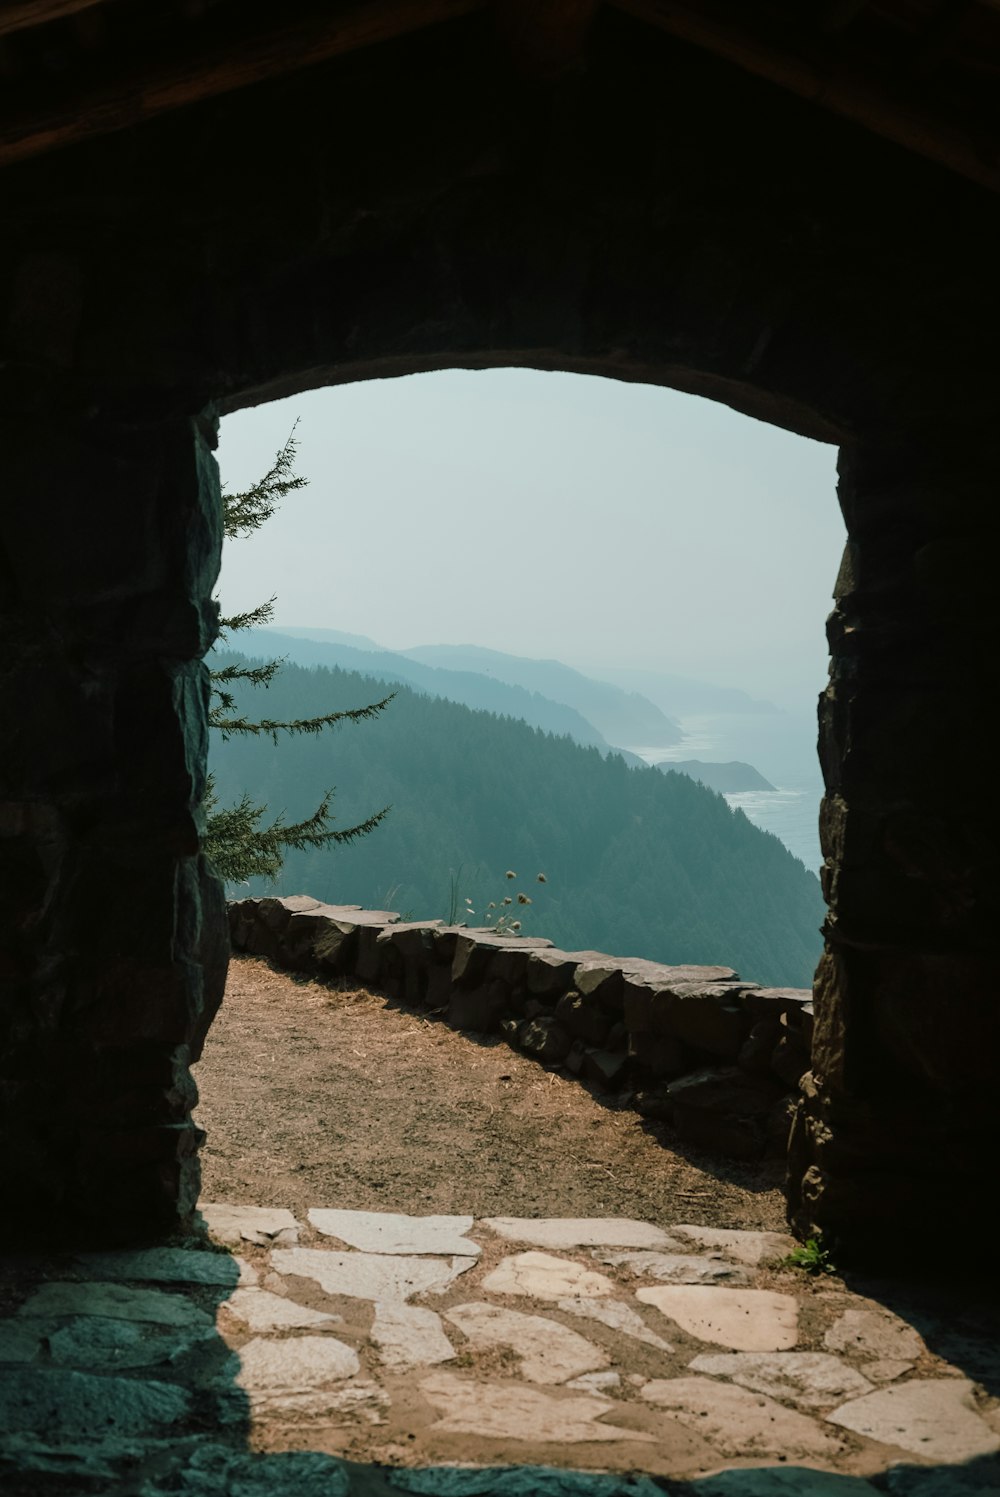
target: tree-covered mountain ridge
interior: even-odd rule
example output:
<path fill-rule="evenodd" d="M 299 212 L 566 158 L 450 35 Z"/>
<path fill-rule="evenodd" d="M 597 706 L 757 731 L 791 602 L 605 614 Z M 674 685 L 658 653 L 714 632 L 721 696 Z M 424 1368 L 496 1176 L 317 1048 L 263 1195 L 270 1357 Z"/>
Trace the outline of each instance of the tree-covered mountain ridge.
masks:
<path fill-rule="evenodd" d="M 523 933 L 544 935 L 566 949 L 595 949 L 667 962 L 731 965 L 750 980 L 779 985 L 807 986 L 819 954 L 823 904 L 818 881 L 774 836 L 757 829 L 719 795 L 683 775 L 629 767 L 622 759 L 516 721 L 398 686 L 394 700 L 377 721 L 346 726 L 327 735 L 281 741 L 238 739 L 213 743 L 211 759 L 221 803 L 230 803 L 247 791 L 293 821 L 334 786 L 337 823 L 348 826 L 390 803 L 391 813 L 377 830 L 351 847 L 292 853 L 274 884 L 256 880 L 230 893 L 308 893 L 321 900 L 394 909 L 411 918 L 446 918 L 468 908 L 468 924 L 484 923 L 489 904 L 511 893 L 505 870 L 518 872 L 517 888 L 533 901 L 522 909 Z M 297 667 L 284 665 L 264 696 L 247 691 L 247 711 L 292 720 L 365 704 L 384 696 L 384 681 L 337 669 Z M 213 664 L 238 657 L 217 651 Z"/>
<path fill-rule="evenodd" d="M 390 652 L 367 638 L 330 630 L 275 625 L 240 643 L 248 651 L 266 647 L 302 665 L 323 664 L 401 681 L 466 705 L 517 716 L 556 733 L 567 732 L 579 742 L 611 746 L 669 747 L 683 741 L 680 724 L 643 695 L 586 675 L 554 659 L 531 659 L 468 645 L 425 646 Z"/>

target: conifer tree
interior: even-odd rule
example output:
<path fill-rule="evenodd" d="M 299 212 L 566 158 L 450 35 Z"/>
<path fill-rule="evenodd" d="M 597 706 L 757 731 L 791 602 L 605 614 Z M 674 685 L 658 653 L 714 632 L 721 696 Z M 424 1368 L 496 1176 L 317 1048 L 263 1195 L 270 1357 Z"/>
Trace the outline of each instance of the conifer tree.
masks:
<path fill-rule="evenodd" d="M 288 851 L 349 843 L 369 833 L 383 820 L 390 808 L 386 807 L 353 826 L 341 829 L 331 826 L 334 789 L 326 790 L 313 813 L 299 822 L 286 823 L 282 813 L 267 822 L 268 806 L 255 803 L 246 792 L 235 805 L 219 808 L 210 775 L 205 802 L 206 823 L 203 845 L 223 881 L 241 883 L 255 876 L 276 877 Z M 212 692 L 208 724 L 224 737 L 269 735 L 276 744 L 280 735 L 318 734 L 340 722 L 356 722 L 377 717 L 393 697 L 360 707 L 297 720 L 251 719 L 239 709 L 231 688 L 238 680 L 266 690 L 283 663 L 279 658 L 257 664 L 231 664 L 210 672 Z M 295 426 L 265 475 L 244 492 L 229 495 L 223 487 L 223 528 L 226 541 L 251 535 L 263 525 L 288 494 L 307 485 L 308 480 L 294 473 Z M 267 624 L 273 618 L 275 596 L 248 612 L 221 618 L 219 640 L 226 641 L 233 633 Z"/>

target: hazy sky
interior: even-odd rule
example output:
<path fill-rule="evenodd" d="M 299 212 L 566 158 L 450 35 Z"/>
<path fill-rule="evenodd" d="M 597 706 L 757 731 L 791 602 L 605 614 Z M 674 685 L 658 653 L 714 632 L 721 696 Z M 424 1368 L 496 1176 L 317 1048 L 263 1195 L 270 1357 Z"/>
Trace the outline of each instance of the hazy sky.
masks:
<path fill-rule="evenodd" d="M 740 687 L 786 706 L 812 705 L 827 676 L 824 626 L 845 535 L 835 496 L 835 449 L 751 420 L 721 405 L 656 387 L 565 374 L 502 370 L 444 372 L 317 391 L 236 414 L 223 421 L 218 454 L 225 486 L 238 491 L 261 475 L 298 417 L 298 471 L 310 480 L 256 536 L 227 544 L 220 591 L 226 612 L 239 612 L 277 593 L 275 623 L 338 629 L 368 635 L 390 649 L 432 643 L 472 643 L 523 655 L 556 657 L 585 670 L 607 665 L 652 668 Z"/>

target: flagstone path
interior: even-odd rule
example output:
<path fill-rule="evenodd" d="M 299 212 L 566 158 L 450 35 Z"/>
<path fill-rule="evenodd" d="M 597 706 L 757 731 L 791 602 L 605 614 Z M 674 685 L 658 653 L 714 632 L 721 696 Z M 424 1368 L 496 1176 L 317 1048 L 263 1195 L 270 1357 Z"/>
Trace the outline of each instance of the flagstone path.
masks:
<path fill-rule="evenodd" d="M 980 1308 L 922 1300 L 912 1313 L 890 1295 L 781 1265 L 794 1243 L 780 1234 L 617 1219 L 420 1216 L 316 1208 L 297 1216 L 286 1210 L 204 1203 L 207 1237 L 189 1245 L 41 1260 L 8 1260 L 0 1332 L 0 1490 L 8 1497 L 95 1493 L 140 1497 L 384 1497 L 407 1493 L 438 1497 L 650 1497 L 663 1492 L 699 1497 L 966 1497 L 1000 1491 L 1000 1352 L 995 1322 Z"/>

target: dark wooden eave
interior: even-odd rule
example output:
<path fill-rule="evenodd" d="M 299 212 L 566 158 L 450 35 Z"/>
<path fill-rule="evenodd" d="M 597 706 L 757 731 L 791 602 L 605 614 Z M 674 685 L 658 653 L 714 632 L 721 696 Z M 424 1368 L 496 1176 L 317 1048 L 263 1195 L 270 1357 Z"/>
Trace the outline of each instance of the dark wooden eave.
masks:
<path fill-rule="evenodd" d="M 0 6 L 0 167 L 132 126 L 208 99 L 480 11 L 492 11 L 494 44 L 506 48 L 511 66 L 545 81 L 585 58 L 594 12 L 616 8 L 643 24 L 743 69 L 990 190 L 1000 189 L 1000 0 L 674 0 L 575 0 L 285 0 L 281 6 L 258 0 L 9 0 Z"/>

